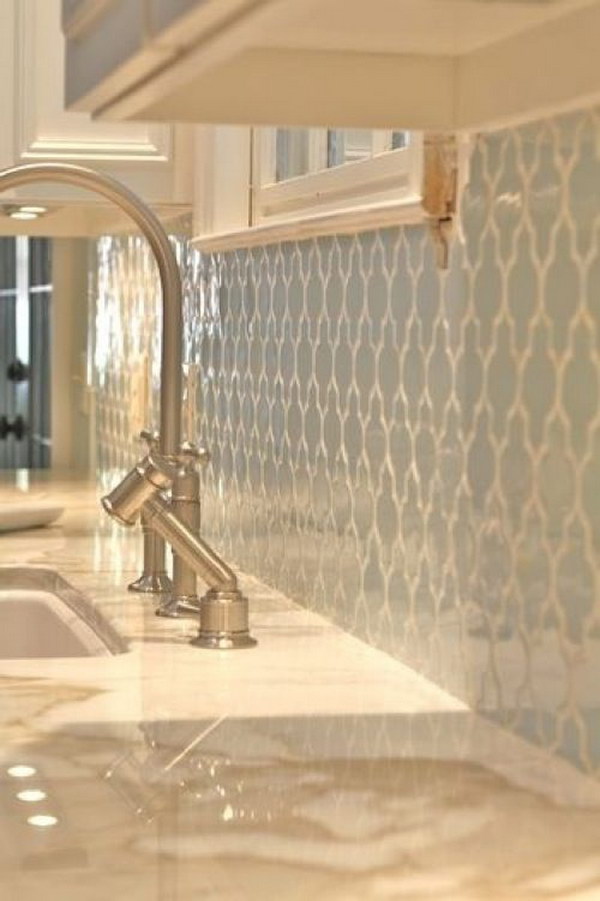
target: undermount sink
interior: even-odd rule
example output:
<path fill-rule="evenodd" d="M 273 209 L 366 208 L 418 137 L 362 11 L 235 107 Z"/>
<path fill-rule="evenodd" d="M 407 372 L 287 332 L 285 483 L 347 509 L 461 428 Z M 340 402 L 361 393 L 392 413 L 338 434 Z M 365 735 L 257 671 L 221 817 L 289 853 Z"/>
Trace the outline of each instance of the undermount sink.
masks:
<path fill-rule="evenodd" d="M 61 658 L 108 656 L 125 652 L 128 646 L 110 624 L 93 606 L 87 598 L 71 586 L 56 572 L 46 569 L 15 567 L 0 567 L 0 659 Z"/>

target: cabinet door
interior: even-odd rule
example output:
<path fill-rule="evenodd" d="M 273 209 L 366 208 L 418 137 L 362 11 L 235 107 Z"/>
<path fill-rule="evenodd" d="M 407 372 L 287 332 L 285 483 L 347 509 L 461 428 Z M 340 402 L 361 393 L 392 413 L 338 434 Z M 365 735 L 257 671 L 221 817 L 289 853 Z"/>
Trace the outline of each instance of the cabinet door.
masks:
<path fill-rule="evenodd" d="M 149 202 L 175 203 L 188 201 L 186 185 L 175 176 L 176 152 L 183 152 L 184 140 L 175 141 L 173 126 L 130 123 L 110 123 L 93 121 L 88 113 L 66 111 L 64 107 L 64 40 L 61 29 L 60 0 L 4 0 L 0 5 L 0 40 L 4 57 L 3 69 L 6 76 L 0 99 L 13 113 L 5 118 L 11 126 L 0 140 L 0 161 L 5 165 L 39 161 L 58 160 L 76 162 L 109 172 Z M 51 192 L 68 198 L 73 193 L 62 187 Z"/>

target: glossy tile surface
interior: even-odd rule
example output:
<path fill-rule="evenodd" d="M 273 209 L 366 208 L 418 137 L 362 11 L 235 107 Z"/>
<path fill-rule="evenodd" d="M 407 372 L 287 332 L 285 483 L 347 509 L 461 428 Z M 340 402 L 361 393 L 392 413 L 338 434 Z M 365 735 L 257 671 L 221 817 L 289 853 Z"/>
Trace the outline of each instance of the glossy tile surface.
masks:
<path fill-rule="evenodd" d="M 473 151 L 471 174 L 448 272 L 438 271 L 427 232 L 417 227 L 272 246 L 211 257 L 199 256 L 178 242 L 185 282 L 186 417 L 190 436 L 200 435 L 214 457 L 204 479 L 204 531 L 239 564 L 360 637 L 389 652 L 516 731 L 593 773 L 600 768 L 599 694 L 600 396 L 599 113 L 591 110 L 480 137 Z M 104 239 L 99 245 L 96 368 L 101 469 L 107 475 L 131 460 L 131 377 L 136 354 L 150 343 L 156 353 L 156 279 L 145 249 L 135 240 Z"/>

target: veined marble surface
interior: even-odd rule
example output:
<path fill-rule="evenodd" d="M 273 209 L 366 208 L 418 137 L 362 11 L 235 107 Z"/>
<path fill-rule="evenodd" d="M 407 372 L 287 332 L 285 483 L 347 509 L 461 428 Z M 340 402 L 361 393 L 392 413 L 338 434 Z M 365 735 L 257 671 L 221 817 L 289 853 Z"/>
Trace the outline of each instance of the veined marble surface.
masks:
<path fill-rule="evenodd" d="M 68 508 L 57 527 L 0 535 L 0 564 L 52 568 L 89 599 L 131 645 L 128 653 L 105 658 L 0 661 L 2 743 L 0 750 L 0 897 L 12 901 L 105 901 L 112 898 L 145 901 L 260 901 L 376 901 L 392 899 L 600 899 L 600 786 L 568 764 L 475 716 L 465 705 L 419 675 L 249 577 L 241 577 L 251 602 L 251 625 L 260 646 L 244 652 L 209 652 L 190 647 L 195 623 L 155 618 L 153 601 L 127 593 L 125 586 L 138 572 L 140 535 L 116 528 L 98 510 L 94 485 L 47 476 L 16 483 L 7 473 L 0 487 L 0 502 L 28 503 L 22 492 L 45 493 Z"/>

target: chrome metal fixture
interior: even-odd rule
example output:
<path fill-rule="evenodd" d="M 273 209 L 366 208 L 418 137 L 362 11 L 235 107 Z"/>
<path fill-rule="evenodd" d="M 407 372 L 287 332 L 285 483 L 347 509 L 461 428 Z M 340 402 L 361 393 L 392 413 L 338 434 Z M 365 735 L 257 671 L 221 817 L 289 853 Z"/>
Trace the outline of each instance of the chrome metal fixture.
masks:
<path fill-rule="evenodd" d="M 196 606 L 194 597 L 185 597 L 191 609 L 198 609 L 200 618 L 199 634 L 191 643 L 197 647 L 223 649 L 251 647 L 257 644 L 248 631 L 248 600 L 239 590 L 235 574 L 213 549 L 196 534 L 178 516 L 176 510 L 177 497 L 170 502 L 163 497 L 163 492 L 174 485 L 180 474 L 181 461 L 158 455 L 147 454 L 102 501 L 105 510 L 122 525 L 131 526 L 143 515 L 147 526 L 155 531 L 166 541 L 170 543 L 174 551 L 191 570 L 208 584 L 209 590 Z M 167 604 L 167 609 L 156 611 L 169 617 L 168 605 L 178 601 L 175 596 Z"/>
<path fill-rule="evenodd" d="M 155 594 L 169 594 L 172 588 L 172 584 L 165 569 L 165 552 L 164 541 L 148 525 L 145 515 L 142 513 L 141 520 L 143 539 L 143 570 L 141 576 L 127 587 L 130 591 Z M 139 437 L 146 445 L 149 452 L 155 454 L 159 453 L 159 433 L 143 429 Z"/>
<path fill-rule="evenodd" d="M 210 456 L 206 450 L 198 448 L 190 442 L 183 442 L 176 458 L 176 474 L 174 480 L 177 489 L 172 492 L 171 499 L 173 514 L 197 536 L 200 531 L 200 479 L 197 465 L 209 463 Z M 169 617 L 183 615 L 187 612 L 199 612 L 200 604 L 196 591 L 196 573 L 192 565 L 185 562 L 185 556 L 176 551 L 173 561 L 173 590 L 156 611 L 158 615 Z M 161 533 L 159 529 L 154 530 L 151 525 L 146 525 L 151 534 Z M 145 514 L 147 524 L 150 513 Z"/>
<path fill-rule="evenodd" d="M 159 270 L 163 303 L 160 402 L 160 433 L 143 432 L 149 452 L 109 495 L 101 500 L 105 510 L 123 525 L 133 525 L 141 517 L 144 530 L 144 564 L 142 576 L 129 587 L 136 591 L 161 593 L 170 588 L 164 565 L 164 541 L 171 543 L 174 553 L 174 582 L 171 595 L 164 598 L 157 612 L 166 616 L 178 616 L 198 612 L 200 621 L 199 635 L 191 644 L 208 648 L 250 647 L 256 643 L 250 636 L 248 628 L 248 602 L 239 589 L 235 574 L 199 536 L 199 481 L 196 465 L 209 459 L 207 453 L 181 439 L 182 377 L 182 290 L 178 265 L 166 233 L 155 215 L 137 196 L 109 176 L 72 164 L 45 163 L 20 166 L 0 171 L 0 192 L 37 182 L 61 182 L 90 190 L 115 203 L 134 221 L 149 242 Z M 196 594 L 196 575 L 210 586 L 207 592 L 199 601 Z M 173 492 L 170 502 L 163 495 L 168 488 Z"/>

